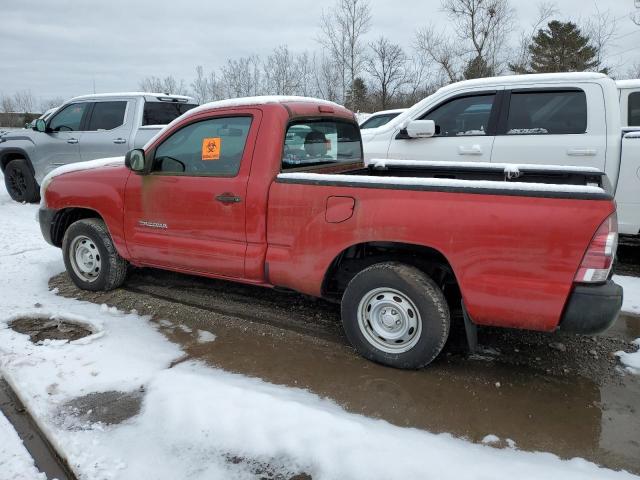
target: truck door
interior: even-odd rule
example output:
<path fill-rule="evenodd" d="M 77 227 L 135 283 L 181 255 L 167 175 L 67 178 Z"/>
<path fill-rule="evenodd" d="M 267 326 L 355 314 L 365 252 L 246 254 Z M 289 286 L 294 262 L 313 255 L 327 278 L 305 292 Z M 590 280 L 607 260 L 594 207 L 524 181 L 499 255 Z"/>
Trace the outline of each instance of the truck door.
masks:
<path fill-rule="evenodd" d="M 129 148 L 129 139 L 133 128 L 134 106 L 134 101 L 121 100 L 113 101 L 93 101 L 91 110 L 82 140 L 79 145 L 81 159 L 85 161 L 100 158 L 119 156 L 125 155 Z"/>
<path fill-rule="evenodd" d="M 153 161 L 152 172 L 147 175 L 131 174 L 126 185 L 124 222 L 127 247 L 134 261 L 148 265 L 222 276 L 240 278 L 244 277 L 244 265 L 247 243 L 245 223 L 247 187 L 254 146 L 261 118 L 261 110 L 247 109 L 191 122 L 178 127 L 161 143 L 145 152 Z"/>
<path fill-rule="evenodd" d="M 566 88 L 530 87 L 506 91 L 491 161 L 498 163 L 516 163 L 585 166 L 604 168 L 607 142 L 607 130 L 603 95 L 600 86 L 595 84 L 586 84 L 578 88 Z"/>
<path fill-rule="evenodd" d="M 71 103 L 55 113 L 47 123 L 47 131 L 37 136 L 36 158 L 31 160 L 38 165 L 35 170 L 43 175 L 59 166 L 80 161 L 79 144 L 82 138 L 83 130 L 90 104 L 86 102 Z"/>
<path fill-rule="evenodd" d="M 497 91 L 466 93 L 450 97 L 421 115 L 413 119 L 432 120 L 436 123 L 436 136 L 429 138 L 406 138 L 400 129 L 392 138 L 387 157 L 393 159 L 427 160 L 436 161 L 461 161 L 490 162 L 494 139 L 495 119 L 497 117 Z"/>

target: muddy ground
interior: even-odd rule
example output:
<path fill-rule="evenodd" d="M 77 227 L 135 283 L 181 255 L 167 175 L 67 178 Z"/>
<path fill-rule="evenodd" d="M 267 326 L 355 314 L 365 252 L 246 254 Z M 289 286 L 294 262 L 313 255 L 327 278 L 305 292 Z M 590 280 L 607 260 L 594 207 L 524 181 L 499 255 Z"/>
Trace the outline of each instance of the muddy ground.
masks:
<path fill-rule="evenodd" d="M 503 440 L 497 446 L 506 446 L 510 438 L 520 449 L 552 452 L 564 458 L 583 457 L 606 467 L 640 473 L 640 378 L 627 374 L 619 365 L 612 352 L 635 349 L 628 342 L 640 336 L 640 317 L 624 316 L 604 335 L 595 337 L 555 335 L 487 328 L 479 330 L 480 350 L 469 355 L 464 347 L 464 334 L 460 328 L 454 331 L 444 351 L 432 365 L 420 371 L 401 371 L 377 365 L 360 358 L 348 345 L 341 331 L 338 306 L 296 294 L 148 269 L 133 269 L 123 289 L 96 293 L 77 290 L 65 273 L 52 278 L 49 285 L 61 295 L 115 306 L 122 310 L 151 315 L 161 331 L 184 348 L 185 356 L 179 361 L 196 359 L 226 370 L 260 378 L 272 383 L 302 388 L 331 399 L 349 411 L 383 419 L 397 425 L 446 432 L 479 443 L 486 434 L 495 434 Z M 217 335 L 215 342 L 200 343 L 198 330 L 209 330 Z"/>

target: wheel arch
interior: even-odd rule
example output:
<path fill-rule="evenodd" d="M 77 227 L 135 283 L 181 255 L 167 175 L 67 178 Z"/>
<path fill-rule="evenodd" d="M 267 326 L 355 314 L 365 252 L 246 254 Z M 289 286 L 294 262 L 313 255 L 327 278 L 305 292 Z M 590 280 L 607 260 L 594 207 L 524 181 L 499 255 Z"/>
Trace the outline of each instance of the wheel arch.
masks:
<path fill-rule="evenodd" d="M 2 149 L 2 151 L 0 154 L 0 169 L 4 174 L 7 164 L 13 160 L 20 159 L 24 159 L 26 162 L 32 174 L 35 179 L 35 171 L 33 165 L 29 156 L 25 150 L 20 148 L 13 147 Z"/>
<path fill-rule="evenodd" d="M 441 287 L 451 307 L 459 308 L 461 295 L 458 281 L 451 263 L 442 252 L 434 248 L 416 244 L 397 242 L 374 241 L 355 244 L 344 249 L 333 259 L 324 275 L 321 290 L 322 296 L 331 300 L 339 300 L 351 279 L 360 271 L 376 263 L 394 261 L 407 264 L 415 267 L 427 274 Z"/>
<path fill-rule="evenodd" d="M 51 240 L 52 244 L 58 247 L 61 247 L 64 236 L 69 226 L 79 220 L 90 218 L 96 218 L 104 221 L 103 216 L 98 211 L 91 209 L 82 207 L 68 207 L 59 210 L 54 216 L 51 225 Z"/>

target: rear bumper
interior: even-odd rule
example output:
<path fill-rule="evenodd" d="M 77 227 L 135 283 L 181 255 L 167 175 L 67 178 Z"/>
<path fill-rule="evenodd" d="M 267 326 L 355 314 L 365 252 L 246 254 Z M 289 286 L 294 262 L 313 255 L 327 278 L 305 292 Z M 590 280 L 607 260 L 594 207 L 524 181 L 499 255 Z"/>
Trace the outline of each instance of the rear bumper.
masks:
<path fill-rule="evenodd" d="M 597 285 L 575 285 L 566 305 L 559 327 L 561 331 L 586 334 L 592 334 L 601 332 L 607 329 L 616 321 L 622 305 L 623 293 L 622 287 L 609 280 L 605 284 Z"/>
<path fill-rule="evenodd" d="M 42 234 L 46 242 L 50 244 L 55 246 L 52 240 L 52 230 L 53 220 L 57 210 L 49 209 L 41 207 L 38 212 L 38 218 Z"/>

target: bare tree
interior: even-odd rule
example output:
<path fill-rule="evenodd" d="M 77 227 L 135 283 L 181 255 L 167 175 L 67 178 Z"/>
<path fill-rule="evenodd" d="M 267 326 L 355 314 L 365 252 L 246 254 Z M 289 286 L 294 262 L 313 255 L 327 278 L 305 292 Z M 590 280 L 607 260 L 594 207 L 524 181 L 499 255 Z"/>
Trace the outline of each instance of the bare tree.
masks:
<path fill-rule="evenodd" d="M 467 65 L 473 64 L 486 66 L 481 76 L 497 74 L 501 67 L 502 60 L 501 55 L 505 50 L 508 38 L 513 29 L 515 13 L 508 0 L 442 0 L 442 7 L 453 23 L 457 37 L 467 48 Z"/>
<path fill-rule="evenodd" d="M 209 99 L 209 78 L 205 75 L 203 67 L 200 65 L 196 67 L 196 77 L 191 84 L 191 88 L 195 99 L 198 103 L 206 103 Z"/>
<path fill-rule="evenodd" d="M 316 95 L 325 99 L 336 102 L 341 102 L 344 90 L 342 71 L 339 65 L 337 65 L 333 58 L 330 58 L 324 55 L 317 57 L 314 54 L 313 63 L 314 81 L 315 85 Z"/>
<path fill-rule="evenodd" d="M 139 82 L 139 87 L 143 92 L 165 93 L 170 94 L 185 95 L 189 93 L 184 81 L 175 79 L 172 75 L 170 75 L 163 78 L 152 76 L 147 77 Z"/>
<path fill-rule="evenodd" d="M 16 112 L 16 107 L 13 98 L 4 94 L 0 96 L 0 106 L 1 112 L 6 113 L 11 113 Z"/>
<path fill-rule="evenodd" d="M 35 109 L 35 100 L 33 95 L 30 90 L 22 90 L 24 91 L 19 91 L 14 94 L 13 99 L 14 106 L 16 111 L 22 113 L 33 113 Z"/>
<path fill-rule="evenodd" d="M 444 75 L 449 83 L 455 82 L 461 80 L 461 58 L 464 53 L 453 39 L 449 36 L 441 32 L 436 31 L 435 27 L 432 25 L 418 30 L 416 34 L 415 47 L 425 64 L 429 66 L 435 65 L 435 68 L 439 70 L 439 76 Z"/>
<path fill-rule="evenodd" d="M 229 59 L 226 64 L 222 69 L 221 81 L 225 97 L 230 98 L 259 95 L 263 92 L 260 57 L 256 56 L 250 56 L 237 59 Z"/>
<path fill-rule="evenodd" d="M 518 46 L 509 65 L 509 69 L 515 73 L 526 73 L 531 61 L 531 54 L 529 50 L 529 46 L 532 42 L 534 37 L 542 25 L 546 24 L 553 16 L 558 14 L 559 10 L 554 2 L 540 2 L 537 7 L 537 15 L 535 20 L 527 31 L 521 32 Z"/>
<path fill-rule="evenodd" d="M 604 62 L 608 48 L 614 39 L 614 35 L 616 31 L 617 22 L 610 10 L 603 12 L 599 9 L 597 3 L 595 3 L 596 13 L 587 19 L 582 26 L 583 33 L 590 39 L 590 43 L 596 50 L 596 60 L 597 64 L 595 68 L 600 71 L 608 73 L 609 68 L 605 67 Z"/>
<path fill-rule="evenodd" d="M 300 74 L 296 60 L 286 45 L 282 45 L 273 50 L 272 54 L 268 56 L 263 66 L 265 77 L 265 88 L 268 93 L 279 95 L 293 95 L 300 89 Z"/>
<path fill-rule="evenodd" d="M 407 57 L 400 45 L 392 43 L 382 35 L 378 40 L 370 44 L 371 54 L 368 59 L 365 68 L 372 78 L 373 88 L 374 94 L 378 97 L 380 109 L 384 110 L 388 107 L 391 100 L 399 91 L 402 86 L 406 83 L 406 69 Z"/>
<path fill-rule="evenodd" d="M 640 78 L 640 62 L 636 62 L 629 68 L 626 74 L 626 78 L 631 79 L 636 79 Z"/>
<path fill-rule="evenodd" d="M 364 53 L 365 49 L 362 37 L 369 31 L 371 22 L 371 8 L 368 0 L 337 0 L 335 6 L 332 10 L 323 12 L 320 25 L 321 33 L 318 40 L 323 47 L 327 49 L 329 55 L 340 72 L 342 79 L 342 93 L 343 99 L 348 89 L 363 70 L 365 59 Z"/>

